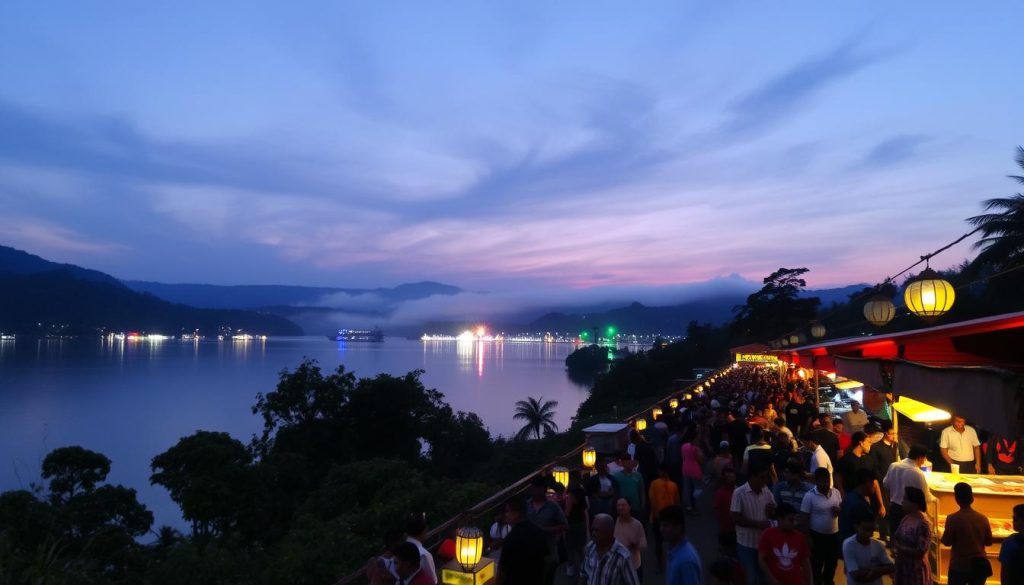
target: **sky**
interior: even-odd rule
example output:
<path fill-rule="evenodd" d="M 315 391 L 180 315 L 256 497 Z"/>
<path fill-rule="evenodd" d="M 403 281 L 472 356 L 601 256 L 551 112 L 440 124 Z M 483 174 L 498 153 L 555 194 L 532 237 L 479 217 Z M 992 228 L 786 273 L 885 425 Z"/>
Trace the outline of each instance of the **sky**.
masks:
<path fill-rule="evenodd" d="M 0 4 L 0 243 L 131 279 L 182 282 L 373 287 L 430 279 L 490 292 L 671 286 L 734 277 L 757 281 L 780 266 L 807 266 L 812 287 L 879 281 L 969 230 L 963 219 L 981 212 L 980 200 L 1013 192 L 1014 148 L 1024 142 L 1024 78 L 1018 74 L 1024 49 L 1019 2 L 536 2 L 338 2 L 182 1 L 166 3 L 8 0 Z M 970 240 L 935 258 L 934 267 L 949 267 L 972 255 Z"/>

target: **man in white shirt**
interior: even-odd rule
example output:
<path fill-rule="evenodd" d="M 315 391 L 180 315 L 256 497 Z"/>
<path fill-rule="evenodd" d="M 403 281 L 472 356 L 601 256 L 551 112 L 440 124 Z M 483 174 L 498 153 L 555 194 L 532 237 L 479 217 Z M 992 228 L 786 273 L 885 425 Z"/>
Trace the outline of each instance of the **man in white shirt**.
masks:
<path fill-rule="evenodd" d="M 981 465 L 980 442 L 974 428 L 966 425 L 964 417 L 954 414 L 952 424 L 941 432 L 939 444 L 942 457 L 951 465 L 958 464 L 961 472 L 981 474 Z"/>
<path fill-rule="evenodd" d="M 831 483 L 834 468 L 831 460 L 826 452 L 811 433 L 804 433 L 801 438 L 805 445 L 812 453 L 809 466 L 809 473 L 813 476 L 818 468 L 824 468 L 828 470 Z"/>
<path fill-rule="evenodd" d="M 842 544 L 842 552 L 848 585 L 883 585 L 882 576 L 894 574 L 895 570 L 894 564 L 881 542 L 871 537 L 875 527 L 875 519 L 873 515 L 864 514 L 855 519 L 855 534 L 845 540 Z"/>
<path fill-rule="evenodd" d="M 840 552 L 839 527 L 839 515 L 842 502 L 842 497 L 838 489 L 832 487 L 831 476 L 823 466 L 816 470 L 814 475 L 815 487 L 805 494 L 802 501 L 800 511 L 809 517 L 812 574 L 815 583 L 830 584 L 834 582 L 834 577 Z"/>
<path fill-rule="evenodd" d="M 736 527 L 737 541 L 737 556 L 747 576 L 747 585 L 761 585 L 765 583 L 761 576 L 758 561 L 758 544 L 763 530 L 770 525 L 769 518 L 774 515 L 776 506 L 774 496 L 771 490 L 766 487 L 769 474 L 768 469 L 756 469 L 750 476 L 747 483 L 740 486 L 734 490 L 729 508 Z"/>
<path fill-rule="evenodd" d="M 890 534 L 894 534 L 903 516 L 902 506 L 906 487 L 915 487 L 921 490 L 930 501 L 935 499 L 928 488 L 927 479 L 921 468 L 927 460 L 927 448 L 920 445 L 913 445 L 909 451 L 907 458 L 891 464 L 882 482 L 890 496 L 890 502 L 887 519 L 890 527 Z"/>
<path fill-rule="evenodd" d="M 860 402 L 855 401 L 851 401 L 851 410 L 843 414 L 842 418 L 847 432 L 852 434 L 859 431 L 863 431 L 868 422 L 868 416 L 861 408 Z"/>

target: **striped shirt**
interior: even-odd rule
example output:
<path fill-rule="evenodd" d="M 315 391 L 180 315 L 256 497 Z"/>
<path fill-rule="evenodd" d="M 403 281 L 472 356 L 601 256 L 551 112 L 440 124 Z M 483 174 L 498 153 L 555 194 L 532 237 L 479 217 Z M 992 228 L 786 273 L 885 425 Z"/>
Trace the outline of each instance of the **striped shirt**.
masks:
<path fill-rule="evenodd" d="M 596 543 L 592 540 L 586 546 L 584 550 L 584 559 L 581 569 L 581 580 L 588 585 L 641 585 L 637 575 L 632 565 L 630 551 L 616 540 L 611 547 L 603 556 L 598 551 Z"/>
<path fill-rule="evenodd" d="M 731 500 L 730 511 L 739 513 L 748 520 L 756 522 L 768 520 L 766 509 L 768 504 L 774 504 L 774 494 L 766 487 L 762 487 L 759 493 L 753 491 L 748 482 L 735 489 Z M 756 549 L 763 529 L 736 525 L 737 544 Z"/>

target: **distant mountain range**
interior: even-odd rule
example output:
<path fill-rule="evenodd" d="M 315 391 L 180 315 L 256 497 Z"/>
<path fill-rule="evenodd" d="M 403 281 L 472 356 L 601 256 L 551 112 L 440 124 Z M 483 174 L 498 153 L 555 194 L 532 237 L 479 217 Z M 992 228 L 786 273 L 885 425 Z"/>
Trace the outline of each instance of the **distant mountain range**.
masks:
<path fill-rule="evenodd" d="M 509 333 L 545 331 L 575 332 L 614 325 L 620 332 L 682 334 L 690 321 L 721 324 L 733 318 L 733 309 L 760 285 L 735 277 L 688 286 L 688 300 L 671 303 L 675 295 L 662 295 L 668 302 L 657 306 L 627 301 L 616 302 L 593 297 L 575 304 L 565 298 L 545 304 L 546 296 L 516 308 L 516 298 L 468 291 L 452 285 L 429 281 L 373 289 L 279 285 L 246 285 L 170 284 L 142 281 L 123 281 L 104 273 L 73 265 L 55 263 L 16 249 L 0 246 L 0 330 L 31 331 L 40 323 L 64 325 L 74 332 L 90 332 L 102 327 L 118 330 L 139 329 L 169 333 L 198 328 L 211 334 L 221 325 L 274 335 L 319 334 L 338 328 L 381 326 L 390 335 L 418 336 L 421 332 L 453 333 L 480 322 Z M 859 284 L 838 288 L 805 291 L 805 296 L 818 296 L 824 308 L 847 299 L 867 285 Z M 614 298 L 628 298 L 629 293 L 613 292 Z M 465 315 L 460 319 L 442 318 L 446 315 Z"/>
<path fill-rule="evenodd" d="M 221 326 L 253 333 L 273 335 L 300 335 L 304 332 L 299 326 L 281 316 L 245 310 L 202 309 L 174 303 L 132 290 L 113 277 L 104 273 L 68 264 L 58 264 L 13 248 L 0 246 L 0 332 L 34 335 L 87 335 L 110 331 L 142 331 L 154 333 L 171 334 L 198 329 L 204 334 L 215 335 Z"/>

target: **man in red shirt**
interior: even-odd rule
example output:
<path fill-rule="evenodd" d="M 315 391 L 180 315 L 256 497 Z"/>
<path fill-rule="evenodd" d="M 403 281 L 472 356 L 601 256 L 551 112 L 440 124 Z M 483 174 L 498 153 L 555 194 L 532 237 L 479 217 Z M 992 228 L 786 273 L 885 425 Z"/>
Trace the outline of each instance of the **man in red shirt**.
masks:
<path fill-rule="evenodd" d="M 805 535 L 797 529 L 797 510 L 786 502 L 777 507 L 778 526 L 765 529 L 758 544 L 759 564 L 769 585 L 811 585 L 812 581 L 810 561 L 810 549 Z"/>
<path fill-rule="evenodd" d="M 719 531 L 719 542 L 722 552 L 731 556 L 735 554 L 736 548 L 736 534 L 735 527 L 730 509 L 732 497 L 735 488 L 736 472 L 732 467 L 725 467 L 721 473 L 719 486 L 714 495 L 713 508 Z"/>

